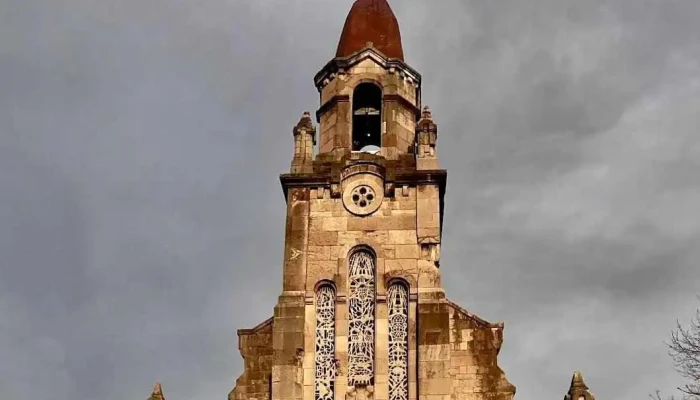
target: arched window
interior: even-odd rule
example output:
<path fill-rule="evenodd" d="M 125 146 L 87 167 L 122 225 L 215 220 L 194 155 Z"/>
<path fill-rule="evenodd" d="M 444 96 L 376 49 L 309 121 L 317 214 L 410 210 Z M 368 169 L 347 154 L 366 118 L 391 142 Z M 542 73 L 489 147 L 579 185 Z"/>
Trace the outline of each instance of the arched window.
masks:
<path fill-rule="evenodd" d="M 348 321 L 349 336 L 348 341 L 348 386 L 374 385 L 375 324 L 375 256 L 367 250 L 360 250 L 351 254 L 349 261 Z"/>
<path fill-rule="evenodd" d="M 381 146 L 381 129 L 382 91 L 380 87 L 372 83 L 361 83 L 354 89 L 352 102 L 353 106 L 352 129 L 352 151 L 366 151 L 371 152 L 379 150 Z"/>
<path fill-rule="evenodd" d="M 395 282 L 388 287 L 387 294 L 387 298 L 389 326 L 389 338 L 388 342 L 389 350 L 388 372 L 389 400 L 408 400 L 408 316 L 409 312 L 408 305 L 408 289 L 406 285 L 400 282 Z"/>
<path fill-rule="evenodd" d="M 329 285 L 320 286 L 316 293 L 316 321 L 315 344 L 315 400 L 334 400 L 335 378 L 336 374 L 335 367 L 335 292 L 333 287 Z"/>

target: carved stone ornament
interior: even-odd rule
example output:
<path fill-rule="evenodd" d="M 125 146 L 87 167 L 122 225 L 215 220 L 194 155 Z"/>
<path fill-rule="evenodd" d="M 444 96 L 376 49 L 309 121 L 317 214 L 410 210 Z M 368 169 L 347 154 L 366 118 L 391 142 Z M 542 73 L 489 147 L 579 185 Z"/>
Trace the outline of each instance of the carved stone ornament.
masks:
<path fill-rule="evenodd" d="M 345 183 L 342 197 L 345 208 L 351 213 L 357 216 L 367 216 L 377 211 L 380 207 L 384 197 L 384 186 L 381 179 L 373 175 L 365 174 L 360 175 L 356 175 L 351 178 Z"/>
<path fill-rule="evenodd" d="M 362 250 L 351 254 L 349 261 L 348 338 L 348 386 L 365 386 L 373 384 L 374 378 L 375 332 L 375 259 L 369 252 Z"/>
<path fill-rule="evenodd" d="M 335 391 L 336 364 L 335 353 L 335 292 L 333 288 L 329 286 L 323 286 L 316 292 L 316 327 L 315 350 L 315 400 L 333 400 Z"/>
<path fill-rule="evenodd" d="M 408 344 L 408 309 L 409 294 L 406 286 L 400 283 L 394 283 L 389 288 L 387 292 L 388 301 L 389 327 L 389 375 L 388 379 L 389 393 L 389 400 L 409 400 L 408 385 L 408 355 L 409 351 Z"/>

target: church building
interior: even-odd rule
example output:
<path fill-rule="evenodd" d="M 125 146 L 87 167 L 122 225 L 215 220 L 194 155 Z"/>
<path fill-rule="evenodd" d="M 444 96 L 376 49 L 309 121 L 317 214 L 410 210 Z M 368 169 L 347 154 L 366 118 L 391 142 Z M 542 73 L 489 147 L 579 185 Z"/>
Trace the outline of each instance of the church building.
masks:
<path fill-rule="evenodd" d="M 497 362 L 503 339 L 504 324 L 488 322 L 450 300 L 443 288 L 440 258 L 447 170 L 441 169 L 437 150 L 438 129 L 429 108 L 421 103 L 421 75 L 405 62 L 398 21 L 386 0 L 357 0 L 347 16 L 335 55 L 313 78 L 321 100 L 315 115 L 305 111 L 292 131 L 294 149 L 289 172 L 280 176 L 287 207 L 282 289 L 272 316 L 253 328 L 238 330 L 239 347 L 245 366 L 228 400 L 512 400 L 516 391 Z M 566 399 L 594 400 L 577 372 Z M 151 399 L 164 400 L 159 383 Z"/>

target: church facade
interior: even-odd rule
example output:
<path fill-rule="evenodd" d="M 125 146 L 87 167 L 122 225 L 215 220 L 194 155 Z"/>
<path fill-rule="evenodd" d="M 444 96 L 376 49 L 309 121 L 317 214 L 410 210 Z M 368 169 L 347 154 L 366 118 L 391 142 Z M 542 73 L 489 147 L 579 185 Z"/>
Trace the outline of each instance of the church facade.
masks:
<path fill-rule="evenodd" d="M 438 129 L 430 110 L 421 103 L 421 75 L 404 61 L 399 25 L 386 0 L 356 0 L 346 20 L 335 56 L 315 75 L 315 83 L 321 97 L 314 121 L 307 111 L 293 129 L 294 152 L 289 172 L 280 177 L 287 204 L 282 290 L 272 316 L 255 327 L 238 331 L 239 347 L 245 366 L 228 400 L 513 400 L 516 390 L 497 363 L 503 340 L 504 324 L 488 322 L 449 300 L 443 288 L 440 258 L 447 171 L 440 168 L 437 150 Z M 567 397 L 577 400 L 593 400 L 579 376 Z M 164 400 L 158 384 L 152 399 Z"/>
<path fill-rule="evenodd" d="M 307 112 L 293 129 L 294 151 L 290 172 L 280 177 L 287 203 L 286 235 L 282 291 L 272 317 L 252 329 L 238 331 L 245 368 L 229 398 L 233 400 L 393 400 L 512 399 L 516 391 L 496 361 L 503 339 L 503 324 L 487 322 L 449 300 L 441 283 L 440 254 L 447 172 L 440 168 L 437 147 L 438 130 L 429 109 L 421 104 L 421 75 L 404 61 L 399 25 L 386 0 L 359 0 L 354 4 L 346 20 L 335 57 L 314 77 L 321 98 L 315 125 Z"/>

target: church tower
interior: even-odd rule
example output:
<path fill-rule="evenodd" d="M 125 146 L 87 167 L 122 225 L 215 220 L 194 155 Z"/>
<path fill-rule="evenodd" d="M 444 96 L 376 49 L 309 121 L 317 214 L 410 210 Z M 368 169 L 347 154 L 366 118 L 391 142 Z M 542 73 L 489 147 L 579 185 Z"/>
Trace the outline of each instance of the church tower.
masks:
<path fill-rule="evenodd" d="M 503 339 L 503 323 L 489 323 L 447 299 L 441 281 L 440 253 L 447 171 L 440 169 L 436 146 L 438 131 L 430 109 L 421 105 L 421 75 L 405 62 L 398 21 L 386 0 L 356 0 L 347 18 L 334 57 L 313 78 L 321 99 L 314 121 L 307 111 L 293 129 L 294 149 L 290 171 L 280 177 L 287 205 L 282 291 L 272 317 L 251 329 L 238 330 L 239 344 L 245 367 L 228 399 L 232 400 L 512 400 L 516 388 L 508 382 L 496 359 Z"/>

